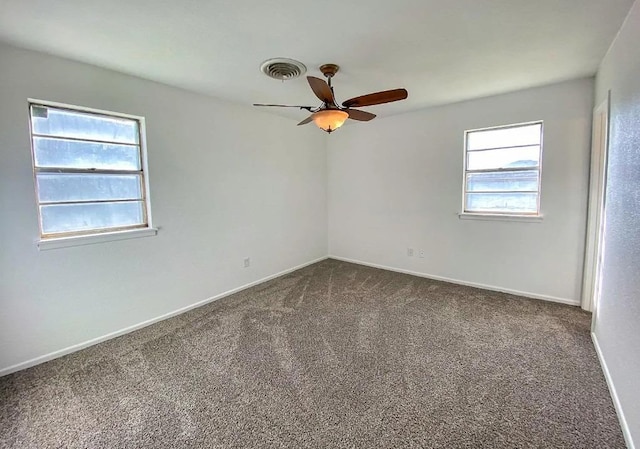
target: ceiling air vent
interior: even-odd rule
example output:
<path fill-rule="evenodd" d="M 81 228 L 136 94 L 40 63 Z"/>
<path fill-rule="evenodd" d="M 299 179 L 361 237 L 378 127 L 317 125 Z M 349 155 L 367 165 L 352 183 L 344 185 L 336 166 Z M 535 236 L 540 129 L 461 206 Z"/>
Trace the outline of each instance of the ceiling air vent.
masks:
<path fill-rule="evenodd" d="M 300 62 L 295 60 L 284 58 L 273 58 L 262 63 L 261 67 L 261 71 L 271 78 L 284 81 L 296 78 L 300 76 L 306 72 L 306 66 Z"/>

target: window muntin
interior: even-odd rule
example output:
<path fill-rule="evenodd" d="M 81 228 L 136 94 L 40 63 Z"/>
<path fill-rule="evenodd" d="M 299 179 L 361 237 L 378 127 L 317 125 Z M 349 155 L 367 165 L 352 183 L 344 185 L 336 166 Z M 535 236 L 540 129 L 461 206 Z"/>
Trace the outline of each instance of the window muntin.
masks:
<path fill-rule="evenodd" d="M 463 213 L 538 216 L 540 211 L 541 161 L 543 122 L 530 123 L 466 131 L 465 136 L 465 159 L 463 205 Z"/>
<path fill-rule="evenodd" d="M 144 168 L 143 127 L 142 118 L 107 112 L 86 110 L 72 106 L 51 104 L 43 102 L 30 102 L 30 124 L 35 182 L 38 207 L 41 238 L 49 238 L 97 234 L 106 232 L 149 227 L 148 206 Z"/>

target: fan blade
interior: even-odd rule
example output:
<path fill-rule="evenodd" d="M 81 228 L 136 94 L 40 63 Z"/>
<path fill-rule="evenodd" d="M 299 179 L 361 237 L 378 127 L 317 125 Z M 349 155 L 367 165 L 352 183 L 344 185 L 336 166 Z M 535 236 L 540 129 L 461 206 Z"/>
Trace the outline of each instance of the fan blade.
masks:
<path fill-rule="evenodd" d="M 331 105 L 335 105 L 335 101 L 333 93 L 331 89 L 327 83 L 322 79 L 310 76 L 307 76 L 307 79 L 311 88 L 316 96 L 323 102 Z"/>
<path fill-rule="evenodd" d="M 304 125 L 312 121 L 313 114 L 299 123 L 298 124 L 297 126 Z"/>
<path fill-rule="evenodd" d="M 262 107 L 286 107 L 295 108 L 308 109 L 312 109 L 315 107 L 313 106 L 307 106 L 291 105 L 271 104 L 253 104 L 253 106 Z"/>
<path fill-rule="evenodd" d="M 373 93 L 352 98 L 347 100 L 342 103 L 343 106 L 348 108 L 353 107 L 360 107 L 369 106 L 391 102 L 407 99 L 408 93 L 406 89 L 393 89 L 395 90 L 390 90 Z"/>
<path fill-rule="evenodd" d="M 346 109 L 345 112 L 349 113 L 349 118 L 354 120 L 363 121 L 369 121 L 376 117 L 376 115 L 368 112 L 354 109 Z"/>

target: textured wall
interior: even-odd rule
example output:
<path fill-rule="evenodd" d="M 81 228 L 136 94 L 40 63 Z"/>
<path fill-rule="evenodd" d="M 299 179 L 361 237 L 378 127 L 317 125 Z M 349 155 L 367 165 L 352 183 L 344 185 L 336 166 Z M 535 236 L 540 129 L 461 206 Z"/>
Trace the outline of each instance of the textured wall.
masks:
<path fill-rule="evenodd" d="M 153 318 L 326 255 L 326 172 L 325 135 L 312 127 L 295 127 L 295 122 L 118 73 L 33 52 L 0 45 L 0 370 Z M 38 252 L 36 245 L 38 229 L 29 140 L 27 101 L 28 97 L 146 116 L 152 215 L 160 231 L 157 236 Z M 244 257 L 252 257 L 252 267 L 243 269 Z"/>
<path fill-rule="evenodd" d="M 640 445 L 640 326 L 640 85 L 640 52 L 637 47 L 640 40 L 640 3 L 636 2 L 617 38 L 603 62 L 598 74 L 596 94 L 598 101 L 604 100 L 610 88 L 611 94 L 610 128 L 605 213 L 604 258 L 602 264 L 602 280 L 601 293 L 594 330 L 633 440 L 636 446 Z"/>
<path fill-rule="evenodd" d="M 478 284 L 577 303 L 580 298 L 585 234 L 593 87 L 593 79 L 583 79 L 390 117 L 370 125 L 352 124 L 331 135 L 329 141 L 329 250 L 331 255 Z M 541 223 L 463 220 L 458 219 L 462 200 L 464 130 L 544 119 L 544 136 L 541 208 L 544 218 Z M 415 257 L 407 257 L 407 247 L 415 248 Z M 418 249 L 426 251 L 423 259 L 418 256 Z"/>

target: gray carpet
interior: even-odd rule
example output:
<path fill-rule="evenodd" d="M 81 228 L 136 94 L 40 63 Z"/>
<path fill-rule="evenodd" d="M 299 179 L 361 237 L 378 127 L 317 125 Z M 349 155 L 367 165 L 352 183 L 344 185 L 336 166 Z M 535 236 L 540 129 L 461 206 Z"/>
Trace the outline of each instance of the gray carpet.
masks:
<path fill-rule="evenodd" d="M 625 444 L 589 334 L 590 315 L 576 308 L 414 277 L 332 260 L 327 260 L 136 332 L 0 379 L 0 447 L 39 448 L 67 447 L 90 448 L 197 447 L 210 448 L 550 448 L 622 448 Z"/>

